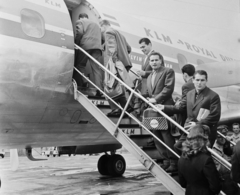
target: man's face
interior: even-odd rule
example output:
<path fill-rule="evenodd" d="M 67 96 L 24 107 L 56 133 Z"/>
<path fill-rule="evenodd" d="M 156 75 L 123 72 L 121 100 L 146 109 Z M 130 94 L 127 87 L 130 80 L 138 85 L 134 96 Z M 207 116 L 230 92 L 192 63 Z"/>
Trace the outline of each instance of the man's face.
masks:
<path fill-rule="evenodd" d="M 219 135 L 217 137 L 217 143 L 220 145 L 224 145 L 226 141 L 225 138 L 224 138 Z"/>
<path fill-rule="evenodd" d="M 148 55 L 152 48 L 152 46 L 150 42 L 148 45 L 144 42 L 143 41 L 140 45 L 140 48 L 145 55 Z"/>
<path fill-rule="evenodd" d="M 233 125 L 233 132 L 236 134 L 238 134 L 240 130 L 240 127 L 237 125 Z"/>
<path fill-rule="evenodd" d="M 199 91 L 203 90 L 206 86 L 207 82 L 207 80 L 205 76 L 205 75 L 196 74 L 194 79 L 193 82 L 196 90 Z"/>
<path fill-rule="evenodd" d="M 155 70 L 156 70 L 160 68 L 161 66 L 162 61 L 161 60 L 158 55 L 153 55 L 151 56 L 150 57 L 150 65 L 154 71 Z"/>

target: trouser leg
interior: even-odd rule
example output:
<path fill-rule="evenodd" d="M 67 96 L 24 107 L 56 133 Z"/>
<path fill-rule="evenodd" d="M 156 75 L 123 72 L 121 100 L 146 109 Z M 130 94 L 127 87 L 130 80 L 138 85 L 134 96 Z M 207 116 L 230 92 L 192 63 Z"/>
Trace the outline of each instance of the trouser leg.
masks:
<path fill-rule="evenodd" d="M 161 131 L 163 140 L 166 145 L 174 151 L 174 147 L 175 141 L 172 135 L 171 134 L 169 129 L 165 131 Z M 179 158 L 169 150 L 165 148 L 167 152 L 166 152 L 169 159 L 172 160 L 176 160 Z"/>
<path fill-rule="evenodd" d="M 176 152 L 180 155 L 182 154 L 182 144 L 186 139 L 187 135 L 184 133 L 183 133 L 177 142 L 177 143 L 174 144 L 174 148 Z"/>
<path fill-rule="evenodd" d="M 88 60 L 88 58 L 82 51 L 78 50 L 77 49 L 75 56 L 76 54 L 75 61 L 75 67 L 81 72 L 86 75 L 86 64 Z M 73 78 L 77 83 L 78 86 L 82 86 L 83 84 L 87 82 L 74 68 L 73 74 Z"/>
<path fill-rule="evenodd" d="M 98 64 L 93 61 L 94 60 L 89 59 L 89 61 L 91 68 L 93 76 L 93 80 L 94 84 L 98 86 L 102 91 L 103 89 L 104 72 L 103 71 Z M 101 50 L 95 49 L 94 50 L 90 50 L 89 52 L 93 58 L 97 60 L 100 64 L 103 64 L 103 58 Z"/>
<path fill-rule="evenodd" d="M 171 135 L 169 130 L 155 130 L 152 132 L 170 148 L 174 151 L 174 147 L 173 146 L 175 142 L 174 143 L 174 139 Z M 170 159 L 177 160 L 177 157 L 162 144 L 155 138 L 154 137 L 154 142 L 157 149 L 160 154 L 161 155 L 165 157 L 166 159 Z"/>
<path fill-rule="evenodd" d="M 117 102 L 115 103 L 119 103 L 123 109 L 125 106 L 127 101 L 125 96 L 122 97 L 115 100 L 113 100 Z M 108 100 L 110 106 L 112 110 L 118 109 L 118 108 L 112 101 Z"/>

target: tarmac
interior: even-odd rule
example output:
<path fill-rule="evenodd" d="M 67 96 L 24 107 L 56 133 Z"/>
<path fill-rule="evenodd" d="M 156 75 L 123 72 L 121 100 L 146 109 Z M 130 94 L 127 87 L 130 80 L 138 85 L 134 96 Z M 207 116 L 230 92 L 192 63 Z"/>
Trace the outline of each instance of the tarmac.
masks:
<path fill-rule="evenodd" d="M 82 195 L 114 195 L 118 194 L 129 195 L 170 195 L 170 192 L 147 171 L 142 164 L 129 153 L 126 152 L 121 155 L 125 158 L 127 166 L 125 173 L 122 177 L 112 177 L 100 175 L 97 169 L 97 164 L 98 160 L 102 154 L 92 155 L 85 155 L 53 157 L 37 156 L 34 157 L 49 159 L 45 161 L 30 161 L 25 156 L 19 157 L 19 167 L 16 171 L 12 171 L 10 165 L 10 157 L 5 157 L 4 159 L 0 159 L 0 176 L 2 185 L 0 191 L 0 195 Z"/>

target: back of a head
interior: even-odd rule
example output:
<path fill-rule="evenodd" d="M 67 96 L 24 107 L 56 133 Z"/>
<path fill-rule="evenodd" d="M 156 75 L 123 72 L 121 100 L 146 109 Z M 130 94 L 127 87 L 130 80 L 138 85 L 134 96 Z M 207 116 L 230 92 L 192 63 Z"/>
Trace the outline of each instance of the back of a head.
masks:
<path fill-rule="evenodd" d="M 143 43 L 143 42 L 147 45 L 151 44 L 151 43 L 150 39 L 146 38 L 142 38 L 139 40 L 139 44 Z"/>
<path fill-rule="evenodd" d="M 101 26 L 111 26 L 110 22 L 107 20 L 103 20 L 100 22 Z"/>
<path fill-rule="evenodd" d="M 182 155 L 184 158 L 188 158 L 197 154 L 200 152 L 207 152 L 206 146 L 210 143 L 209 142 L 208 138 L 210 130 L 208 126 L 197 124 L 190 129 L 189 133 L 185 142 L 183 142 L 182 147 L 183 145 L 182 151 Z"/>
<path fill-rule="evenodd" d="M 195 67 L 191 64 L 187 64 L 183 66 L 182 69 L 181 68 L 183 75 L 185 73 L 189 76 L 193 76 L 195 72 Z"/>
<path fill-rule="evenodd" d="M 83 18 L 87 18 L 88 20 L 88 15 L 86 13 L 83 13 L 79 14 L 79 19 Z"/>

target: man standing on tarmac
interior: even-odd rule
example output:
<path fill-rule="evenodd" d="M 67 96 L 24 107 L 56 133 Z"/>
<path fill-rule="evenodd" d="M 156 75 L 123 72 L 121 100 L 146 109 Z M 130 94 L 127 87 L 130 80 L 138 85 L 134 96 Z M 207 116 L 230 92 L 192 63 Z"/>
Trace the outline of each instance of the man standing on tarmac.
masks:
<path fill-rule="evenodd" d="M 75 43 L 78 45 L 87 52 L 100 63 L 103 64 L 103 61 L 101 48 L 101 31 L 100 26 L 96 23 L 88 19 L 88 15 L 84 13 L 83 13 L 79 15 L 79 20 L 77 20 L 76 25 L 76 34 Z M 75 66 L 80 72 L 85 73 L 86 73 L 86 65 L 89 59 L 89 63 L 91 67 L 93 76 L 93 81 L 102 91 L 103 89 L 103 71 L 98 64 L 91 60 L 80 50 L 77 50 L 76 55 L 75 62 Z M 85 87 L 87 86 L 87 82 L 83 82 L 85 81 L 74 69 L 73 77 L 76 81 L 79 87 Z M 96 95 L 100 97 L 100 93 L 98 90 L 96 94 Z"/>
<path fill-rule="evenodd" d="M 209 140 L 212 147 L 214 143 L 217 135 L 216 126 L 220 118 L 221 114 L 221 105 L 220 98 L 218 94 L 206 86 L 207 82 L 208 76 L 206 71 L 202 70 L 197 70 L 194 75 L 193 80 L 193 84 L 194 82 L 195 89 L 194 89 L 187 93 L 187 97 L 185 101 L 181 105 L 182 110 L 186 109 L 187 111 L 187 118 L 184 126 L 189 128 L 189 129 L 197 124 L 207 125 L 210 129 L 210 130 Z M 172 110 L 167 106 L 161 106 L 160 110 L 161 109 L 167 114 L 171 114 Z M 178 140 L 182 142 L 184 141 L 182 140 Z"/>
<path fill-rule="evenodd" d="M 150 64 L 153 70 L 151 74 L 147 77 L 147 90 L 146 94 L 143 94 L 143 97 L 146 97 L 150 103 L 154 104 L 173 105 L 174 103 L 172 98 L 172 94 L 174 90 L 175 80 L 175 74 L 173 69 L 168 68 L 164 67 L 164 60 L 161 54 L 157 52 L 151 53 L 149 58 L 150 60 Z M 155 145 L 159 153 L 167 159 L 161 167 L 168 172 L 173 172 L 177 171 L 177 157 L 173 153 L 166 149 L 164 145 L 161 144 L 158 140 L 154 139 Z M 168 130 L 153 130 L 153 133 L 160 139 L 169 147 L 173 150 L 174 140 L 172 136 L 169 128 Z"/>

